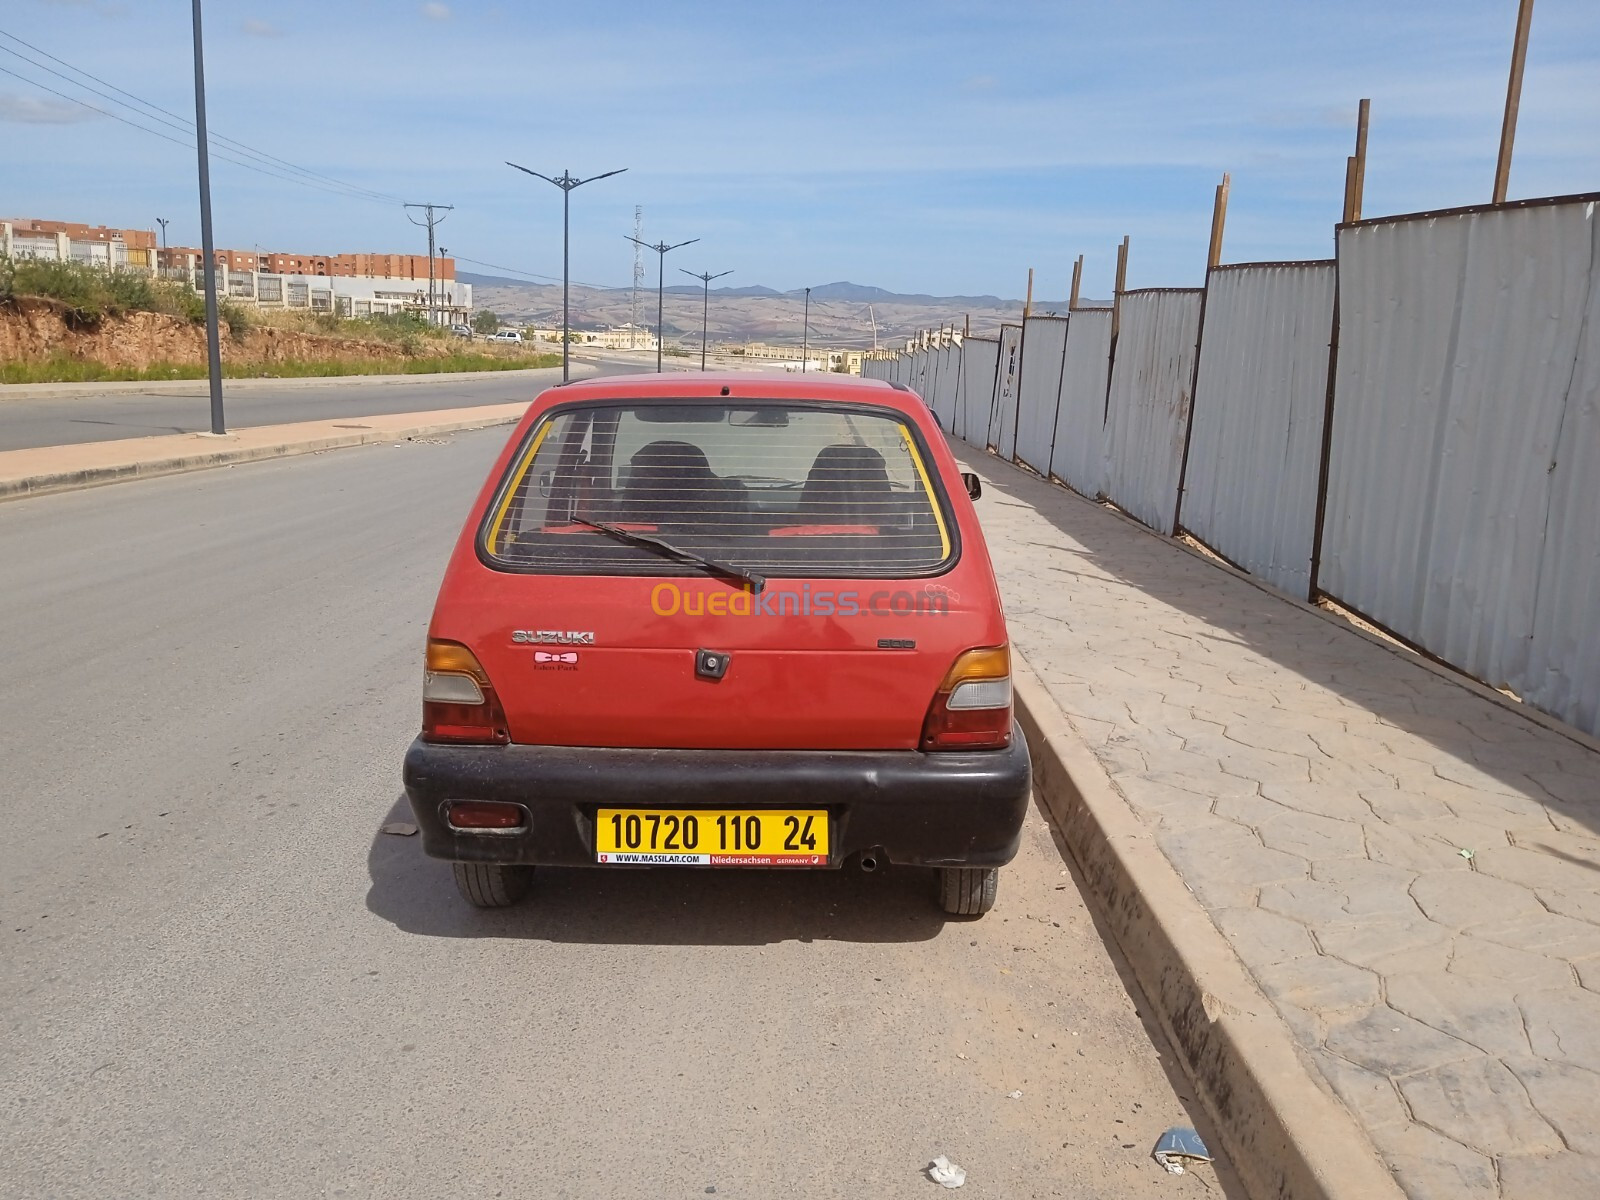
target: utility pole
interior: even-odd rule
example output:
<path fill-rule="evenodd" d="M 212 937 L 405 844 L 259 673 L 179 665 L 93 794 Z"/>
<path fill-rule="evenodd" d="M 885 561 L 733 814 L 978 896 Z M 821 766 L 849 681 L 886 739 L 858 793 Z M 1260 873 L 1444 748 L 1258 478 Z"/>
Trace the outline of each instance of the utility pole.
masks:
<path fill-rule="evenodd" d="M 453 209 L 452 205 L 421 203 L 406 203 L 404 207 L 411 222 L 419 227 L 426 226 L 428 233 L 429 257 L 428 318 L 430 326 L 437 325 L 435 279 L 435 258 L 436 254 L 435 227 L 445 219 L 443 215 L 436 215 L 436 212 L 447 212 Z M 424 219 L 420 221 L 410 215 L 410 209 L 424 209 Z"/>
<path fill-rule="evenodd" d="M 226 432 L 223 402 L 218 304 L 210 189 L 207 125 L 206 120 L 201 0 L 192 0 L 192 19 L 198 171 L 207 334 L 208 370 L 212 434 L 220 436 Z"/>
<path fill-rule="evenodd" d="M 662 373 L 662 358 L 664 342 L 663 319 L 664 279 L 664 257 L 667 252 L 700 241 L 698 238 L 670 245 L 664 242 L 649 245 L 630 236 L 626 239 L 658 253 L 658 271 L 657 372 Z"/>
<path fill-rule="evenodd" d="M 805 373 L 807 368 L 809 332 L 809 300 L 811 288 L 806 286 L 805 292 L 803 331 L 803 343 L 801 369 L 801 373 Z"/>
<path fill-rule="evenodd" d="M 873 306 L 869 303 L 869 320 L 872 326 L 873 340 L 873 352 L 875 356 L 879 350 L 878 341 L 878 333 L 873 310 Z"/>
<path fill-rule="evenodd" d="M 508 161 L 506 165 L 557 186 L 563 194 L 563 383 L 570 381 L 570 276 L 569 271 L 570 253 L 570 192 L 579 186 L 624 172 L 627 168 L 618 169 L 584 179 L 575 178 L 568 169 L 559 177 L 550 177 Z"/>
<path fill-rule="evenodd" d="M 708 314 L 709 298 L 709 284 L 712 280 L 731 274 L 731 270 L 715 274 L 690 272 L 686 269 L 679 269 L 684 273 L 701 280 L 704 285 L 702 337 L 702 372 L 707 369 Z"/>
<path fill-rule="evenodd" d="M 167 227 L 169 223 L 168 219 L 159 217 L 155 219 L 161 228 L 161 248 L 164 252 L 167 248 Z"/>

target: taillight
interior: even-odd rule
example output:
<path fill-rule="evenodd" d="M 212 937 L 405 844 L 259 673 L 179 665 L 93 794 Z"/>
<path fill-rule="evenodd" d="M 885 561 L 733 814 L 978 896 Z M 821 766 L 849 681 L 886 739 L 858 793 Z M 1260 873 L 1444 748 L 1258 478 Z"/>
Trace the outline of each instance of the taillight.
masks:
<path fill-rule="evenodd" d="M 510 742 L 508 726 L 503 709 L 484 669 L 469 649 L 457 643 L 429 638 L 427 646 L 423 698 L 422 739 L 431 742 L 486 744 L 504 744 Z"/>
<path fill-rule="evenodd" d="M 1008 646 L 969 650 L 958 656 L 936 693 L 925 720 L 921 742 L 922 750 L 994 749 L 1007 747 L 1011 741 L 1012 697 Z"/>

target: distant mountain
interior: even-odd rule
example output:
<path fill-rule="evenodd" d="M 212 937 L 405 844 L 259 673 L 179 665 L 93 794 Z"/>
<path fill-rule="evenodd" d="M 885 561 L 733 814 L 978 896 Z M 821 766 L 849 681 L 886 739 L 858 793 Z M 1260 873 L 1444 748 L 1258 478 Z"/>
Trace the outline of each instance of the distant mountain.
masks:
<path fill-rule="evenodd" d="M 955 306 L 987 310 L 1021 305 L 1021 300 L 1006 300 L 993 295 L 961 295 L 943 296 L 895 293 L 879 287 L 840 281 L 812 287 L 812 300 L 884 304 Z M 746 298 L 777 297 L 804 298 L 804 288 L 782 291 L 761 285 L 748 285 L 736 287 L 712 287 L 712 296 Z M 461 271 L 457 275 L 461 281 L 477 286 L 510 287 L 559 286 L 559 280 L 539 282 Z M 702 287 L 689 283 L 666 285 L 664 292 L 670 295 L 701 295 Z M 1036 301 L 1035 308 L 1055 307 L 1065 309 L 1065 301 Z M 621 294 L 631 292 L 630 288 L 624 288 L 603 289 Z"/>
<path fill-rule="evenodd" d="M 713 296 L 734 297 L 775 297 L 785 294 L 773 289 L 759 285 L 739 287 L 712 287 L 711 292 Z M 668 285 L 664 291 L 669 294 L 689 294 L 698 295 L 702 294 L 702 287 L 694 284 Z"/>
<path fill-rule="evenodd" d="M 838 347 L 892 346 L 926 328 L 969 328 L 974 335 L 988 335 L 1021 319 L 1022 301 L 985 296 L 937 296 L 899 294 L 881 288 L 841 281 L 813 287 L 808 313 L 802 288 L 783 292 L 757 285 L 712 289 L 710 306 L 702 305 L 702 287 L 686 280 L 667 287 L 661 323 L 669 344 L 698 345 L 703 320 L 715 345 L 757 341 L 798 347 L 805 342 Z M 463 272 L 459 278 L 475 286 L 474 303 L 512 324 L 559 324 L 564 309 L 560 281 L 539 282 Z M 619 327 L 633 321 L 654 329 L 657 315 L 653 286 L 645 289 L 636 313 L 631 288 L 594 288 L 574 281 L 569 300 L 572 327 L 585 330 Z M 1041 315 L 1066 312 L 1066 302 L 1035 299 L 1033 311 Z"/>

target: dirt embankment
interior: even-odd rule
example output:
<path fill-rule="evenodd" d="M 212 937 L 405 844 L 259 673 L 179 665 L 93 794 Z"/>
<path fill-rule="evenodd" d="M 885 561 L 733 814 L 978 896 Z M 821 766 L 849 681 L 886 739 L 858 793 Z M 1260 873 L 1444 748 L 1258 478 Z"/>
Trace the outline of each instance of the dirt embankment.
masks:
<path fill-rule="evenodd" d="M 93 362 L 112 368 L 145 369 L 158 364 L 205 364 L 207 356 L 204 326 L 164 314 L 137 312 L 107 317 L 92 325 L 75 327 L 66 317 L 66 306 L 49 298 L 21 297 L 0 306 L 0 362 L 40 363 L 62 358 Z M 224 362 L 260 364 L 294 361 L 386 359 L 441 356 L 455 348 L 449 342 L 425 337 L 414 338 L 409 347 L 390 341 L 346 338 L 264 326 L 252 327 L 236 340 L 224 322 L 221 349 Z"/>

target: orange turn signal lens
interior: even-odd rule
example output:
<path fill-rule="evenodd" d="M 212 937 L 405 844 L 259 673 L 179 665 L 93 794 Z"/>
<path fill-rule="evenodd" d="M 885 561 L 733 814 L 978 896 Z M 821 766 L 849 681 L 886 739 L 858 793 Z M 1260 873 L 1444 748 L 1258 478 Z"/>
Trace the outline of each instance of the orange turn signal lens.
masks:
<path fill-rule="evenodd" d="M 430 638 L 427 643 L 425 669 L 431 673 L 468 675 L 481 685 L 487 685 L 488 679 L 487 674 L 472 652 L 466 646 L 453 642 Z"/>
<path fill-rule="evenodd" d="M 973 681 L 1010 679 L 1009 645 L 974 649 L 962 653 L 951 667 L 939 689 L 940 693 L 950 693 L 962 682 Z"/>

